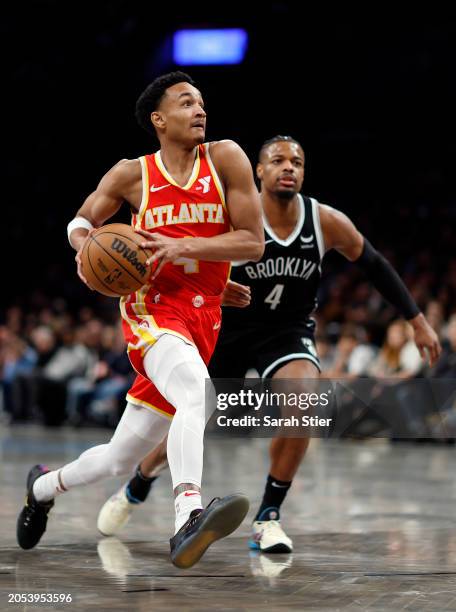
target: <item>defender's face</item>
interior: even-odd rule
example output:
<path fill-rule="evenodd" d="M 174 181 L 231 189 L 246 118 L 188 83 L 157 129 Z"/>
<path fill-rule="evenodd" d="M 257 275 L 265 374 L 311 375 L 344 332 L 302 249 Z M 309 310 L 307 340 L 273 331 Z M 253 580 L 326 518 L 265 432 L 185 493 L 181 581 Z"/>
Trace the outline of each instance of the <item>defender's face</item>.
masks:
<path fill-rule="evenodd" d="M 261 188 L 281 197 L 292 197 L 301 190 L 304 178 L 304 171 L 305 157 L 302 148 L 296 143 L 284 141 L 280 141 L 272 144 L 263 151 L 262 158 L 257 167 L 257 175 L 261 182 Z"/>
<path fill-rule="evenodd" d="M 172 86 L 168 88 L 161 102 L 158 110 L 152 114 L 154 125 L 168 138 L 174 141 L 183 143 L 193 146 L 203 143 L 205 139 L 206 119 L 206 114 L 204 108 L 204 103 L 201 94 L 198 89 L 188 83 L 184 82 Z"/>

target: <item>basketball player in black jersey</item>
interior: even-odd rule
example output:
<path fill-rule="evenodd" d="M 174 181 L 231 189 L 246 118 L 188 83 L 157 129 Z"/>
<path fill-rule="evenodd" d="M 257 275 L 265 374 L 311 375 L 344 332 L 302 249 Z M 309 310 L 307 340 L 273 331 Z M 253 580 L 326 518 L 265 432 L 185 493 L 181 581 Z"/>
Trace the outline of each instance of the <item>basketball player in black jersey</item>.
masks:
<path fill-rule="evenodd" d="M 314 343 L 314 322 L 311 316 L 316 307 L 316 297 L 321 275 L 321 264 L 325 252 L 334 249 L 363 268 L 374 285 L 412 325 L 416 344 L 423 358 L 428 354 L 431 365 L 436 361 L 441 350 L 437 336 L 416 305 L 402 281 L 390 265 L 361 234 L 345 214 L 300 193 L 304 178 L 304 153 L 300 144 L 291 137 L 278 136 L 265 142 L 260 152 L 257 174 L 260 181 L 265 235 L 265 252 L 260 262 L 240 262 L 232 267 L 231 280 L 226 289 L 224 302 L 241 308 L 224 308 L 223 326 L 209 370 L 213 378 L 243 378 L 248 368 L 255 368 L 262 378 L 287 379 L 313 379 L 319 376 L 320 366 Z M 282 529 L 280 522 L 280 508 L 308 446 L 309 440 L 305 438 L 274 437 L 270 446 L 270 468 L 263 499 L 254 520 L 250 547 L 265 552 L 292 552 L 292 542 Z M 127 521 L 135 504 L 144 501 L 153 481 L 166 464 L 166 444 L 146 457 L 129 483 L 105 503 L 98 517 L 98 529 L 107 536 L 116 533 Z"/>

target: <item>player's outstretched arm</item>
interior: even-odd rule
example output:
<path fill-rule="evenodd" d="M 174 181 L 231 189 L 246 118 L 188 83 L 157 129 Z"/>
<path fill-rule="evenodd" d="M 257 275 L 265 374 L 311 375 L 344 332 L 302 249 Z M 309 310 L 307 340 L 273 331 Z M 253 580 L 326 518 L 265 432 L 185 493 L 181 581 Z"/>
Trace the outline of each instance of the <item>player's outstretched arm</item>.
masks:
<path fill-rule="evenodd" d="M 68 238 L 70 243 L 77 252 L 75 259 L 77 263 L 79 277 L 88 285 L 82 271 L 80 255 L 83 245 L 89 234 L 93 229 L 101 226 L 106 220 L 110 218 L 118 211 L 124 200 L 129 201 L 133 206 L 135 201 L 135 190 L 141 179 L 141 169 L 139 160 L 121 160 L 103 176 L 95 191 L 88 196 L 72 221 L 68 224 Z"/>
<path fill-rule="evenodd" d="M 343 213 L 331 207 L 320 204 L 320 218 L 326 250 L 335 249 L 349 260 L 356 263 L 362 267 L 372 283 L 376 288 L 408 321 L 414 329 L 414 339 L 421 356 L 425 359 L 427 349 L 429 356 L 429 360 L 431 367 L 437 360 L 442 350 L 437 335 L 421 312 L 404 283 L 391 265 L 370 243 L 357 229 L 351 220 Z"/>

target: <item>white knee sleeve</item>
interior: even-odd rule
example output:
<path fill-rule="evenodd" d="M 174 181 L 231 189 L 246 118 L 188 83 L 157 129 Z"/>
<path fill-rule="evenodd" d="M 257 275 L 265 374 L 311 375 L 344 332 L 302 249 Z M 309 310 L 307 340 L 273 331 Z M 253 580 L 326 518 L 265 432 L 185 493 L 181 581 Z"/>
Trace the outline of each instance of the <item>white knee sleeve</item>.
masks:
<path fill-rule="evenodd" d="M 205 424 L 205 382 L 209 377 L 207 368 L 196 348 L 177 337 L 167 334 L 160 338 L 146 354 L 144 364 L 147 375 L 166 399 L 175 407 L 176 411 L 168 435 L 167 453 L 174 488 L 181 483 L 191 483 L 201 486 L 203 459 L 203 440 Z"/>

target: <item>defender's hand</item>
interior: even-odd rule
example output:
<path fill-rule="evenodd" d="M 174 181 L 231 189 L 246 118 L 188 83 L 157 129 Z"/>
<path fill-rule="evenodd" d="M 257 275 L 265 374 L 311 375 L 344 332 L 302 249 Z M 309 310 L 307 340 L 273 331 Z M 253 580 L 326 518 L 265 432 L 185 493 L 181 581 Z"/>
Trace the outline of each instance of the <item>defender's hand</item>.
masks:
<path fill-rule="evenodd" d="M 230 280 L 228 280 L 227 284 L 224 291 L 222 295 L 222 305 L 243 308 L 247 307 L 251 301 L 251 296 L 250 287 L 246 286 Z"/>
<path fill-rule="evenodd" d="M 425 360 L 428 358 L 431 367 L 436 363 L 440 355 L 442 349 L 437 335 L 422 313 L 421 313 L 409 322 L 414 328 L 414 340 L 422 358 Z"/>

